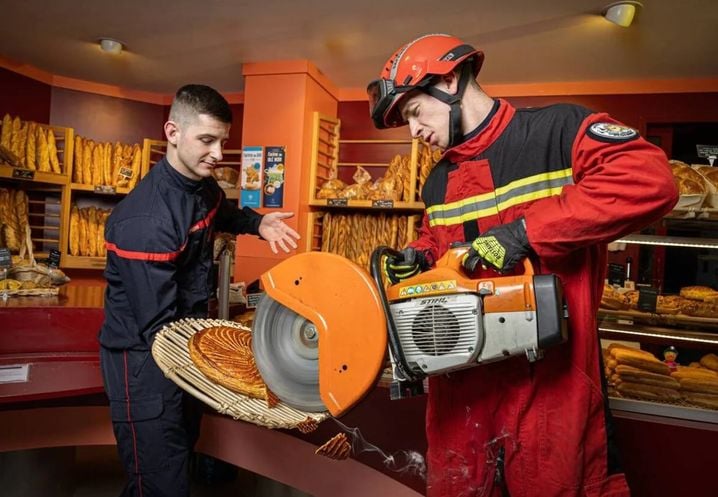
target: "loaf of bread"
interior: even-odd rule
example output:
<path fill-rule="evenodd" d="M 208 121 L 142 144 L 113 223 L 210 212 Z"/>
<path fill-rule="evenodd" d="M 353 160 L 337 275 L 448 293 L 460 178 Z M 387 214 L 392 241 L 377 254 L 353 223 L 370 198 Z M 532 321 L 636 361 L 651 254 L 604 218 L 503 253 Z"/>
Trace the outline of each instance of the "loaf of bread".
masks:
<path fill-rule="evenodd" d="M 254 398 L 267 400 L 270 408 L 278 403 L 276 396 L 269 391 L 256 366 L 253 355 L 251 344 L 252 338 L 251 331 L 227 326 L 216 326 L 199 331 L 189 339 L 189 351 L 191 359 L 198 369 L 210 380 L 235 392 Z"/>
<path fill-rule="evenodd" d="M 694 367 L 678 366 L 678 370 L 671 372 L 671 376 L 679 380 L 687 378 L 702 379 L 718 379 L 718 372 L 712 371 L 712 370 L 700 367 Z"/>
<path fill-rule="evenodd" d="M 622 382 L 615 387 L 621 395 L 629 397 L 635 397 L 643 399 L 661 401 L 676 401 L 680 399 L 681 395 L 677 389 L 661 387 L 653 385 L 628 382 Z"/>
<path fill-rule="evenodd" d="M 36 126 L 36 154 L 37 170 L 43 172 L 50 172 L 52 170 L 46 133 L 41 126 Z"/>
<path fill-rule="evenodd" d="M 345 434 L 343 433 L 339 433 L 333 437 L 315 451 L 316 454 L 325 456 L 332 459 L 341 460 L 347 459 L 351 452 L 351 446 Z"/>
<path fill-rule="evenodd" d="M 59 162 L 58 153 L 55 136 L 53 130 L 48 128 L 47 132 L 48 154 L 49 161 L 50 163 L 51 171 L 57 174 L 62 174 L 61 168 Z"/>
<path fill-rule="evenodd" d="M 711 409 L 718 409 L 718 395 L 704 393 L 690 392 L 683 392 L 682 395 L 683 399 L 689 403 L 701 407 Z"/>
<path fill-rule="evenodd" d="M 708 297 L 718 294 L 718 291 L 717 291 L 710 287 L 701 285 L 692 286 L 682 287 L 680 290 L 680 296 L 690 300 L 703 301 Z"/>
<path fill-rule="evenodd" d="M 684 378 L 680 379 L 681 390 L 686 391 L 715 394 L 718 395 L 718 378 L 709 378 Z"/>
<path fill-rule="evenodd" d="M 704 367 L 713 371 L 718 371 L 718 354 L 710 353 L 703 356 L 700 360 L 700 364 Z"/>
<path fill-rule="evenodd" d="M 667 388 L 680 389 L 680 382 L 675 378 L 666 375 L 655 373 L 630 366 L 619 364 L 615 369 L 615 373 L 619 376 L 621 380 L 626 382 L 653 385 Z"/>
<path fill-rule="evenodd" d="M 33 170 L 37 170 L 36 149 L 36 131 L 37 123 L 31 122 L 28 126 L 26 142 L 25 159 L 25 165 L 28 169 Z"/>
<path fill-rule="evenodd" d="M 611 351 L 613 357 L 615 358 L 619 365 L 626 365 L 664 375 L 670 375 L 670 368 L 664 363 L 655 358 L 652 354 L 647 355 L 647 353 L 643 351 L 632 349 L 623 349 L 617 348 Z"/>

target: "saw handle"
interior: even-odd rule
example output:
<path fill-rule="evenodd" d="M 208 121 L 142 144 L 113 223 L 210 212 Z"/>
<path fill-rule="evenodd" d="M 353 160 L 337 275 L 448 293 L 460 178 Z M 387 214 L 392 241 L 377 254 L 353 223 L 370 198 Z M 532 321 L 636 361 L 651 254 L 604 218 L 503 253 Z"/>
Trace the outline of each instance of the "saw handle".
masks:
<path fill-rule="evenodd" d="M 436 266 L 447 266 L 458 271 L 462 270 L 470 275 L 475 268 L 470 270 L 463 266 L 463 260 L 466 253 L 470 250 L 471 246 L 468 244 L 462 244 L 460 245 L 454 245 L 447 251 L 445 255 L 437 261 Z M 522 261 L 524 269 L 524 274 L 529 275 L 535 274 L 533 265 L 529 257 L 525 257 Z"/>
<path fill-rule="evenodd" d="M 390 257 L 396 260 L 403 260 L 403 254 L 400 252 L 387 246 L 379 246 L 373 252 L 370 261 L 370 273 L 376 285 L 384 312 L 387 326 L 388 344 L 392 355 L 396 363 L 396 367 L 406 380 L 415 381 L 422 379 L 414 374 L 410 368 L 399 342 L 397 329 L 393 317 L 387 297 L 382 276 L 382 262 L 384 257 Z"/>

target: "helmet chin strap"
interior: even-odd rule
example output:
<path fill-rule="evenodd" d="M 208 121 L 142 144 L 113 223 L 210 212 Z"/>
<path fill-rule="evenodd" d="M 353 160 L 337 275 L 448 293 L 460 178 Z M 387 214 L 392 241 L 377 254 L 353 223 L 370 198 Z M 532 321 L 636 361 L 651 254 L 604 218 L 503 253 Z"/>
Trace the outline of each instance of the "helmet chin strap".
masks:
<path fill-rule="evenodd" d="M 455 96 L 437 89 L 435 86 L 428 86 L 420 89 L 429 95 L 449 105 L 450 107 L 449 143 L 448 148 L 456 146 L 463 142 L 464 138 L 461 121 L 462 114 L 461 111 L 461 102 L 462 98 L 473 72 L 471 64 L 464 63 L 461 69 L 457 91 Z"/>

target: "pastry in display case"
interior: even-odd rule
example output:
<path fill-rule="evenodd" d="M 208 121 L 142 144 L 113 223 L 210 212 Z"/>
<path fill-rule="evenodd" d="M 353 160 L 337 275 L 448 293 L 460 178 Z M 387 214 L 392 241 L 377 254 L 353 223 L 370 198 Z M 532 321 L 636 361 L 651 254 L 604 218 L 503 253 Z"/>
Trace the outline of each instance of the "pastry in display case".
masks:
<path fill-rule="evenodd" d="M 606 379 L 612 408 L 685 420 L 718 423 L 718 278 L 718 220 L 685 217 L 678 206 L 673 213 L 654 225 L 618 241 L 609 254 L 608 278 L 605 283 L 598 316 Z M 695 178 L 696 168 L 673 163 L 673 170 L 687 168 L 692 172 L 684 172 L 684 185 Z"/>

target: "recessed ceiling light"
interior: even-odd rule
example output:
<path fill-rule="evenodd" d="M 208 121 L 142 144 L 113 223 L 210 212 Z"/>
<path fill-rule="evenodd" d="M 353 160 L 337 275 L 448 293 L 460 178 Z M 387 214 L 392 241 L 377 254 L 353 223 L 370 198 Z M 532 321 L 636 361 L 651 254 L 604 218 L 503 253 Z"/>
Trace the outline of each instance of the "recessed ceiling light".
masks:
<path fill-rule="evenodd" d="M 117 40 L 109 38 L 99 38 L 99 44 L 100 48 L 105 52 L 114 54 L 118 54 L 122 51 L 123 47 L 123 43 Z"/>
<path fill-rule="evenodd" d="M 630 26 L 632 22 L 637 9 L 641 8 L 643 6 L 640 0 L 621 0 L 606 6 L 602 14 L 609 21 L 622 27 L 626 27 Z"/>

